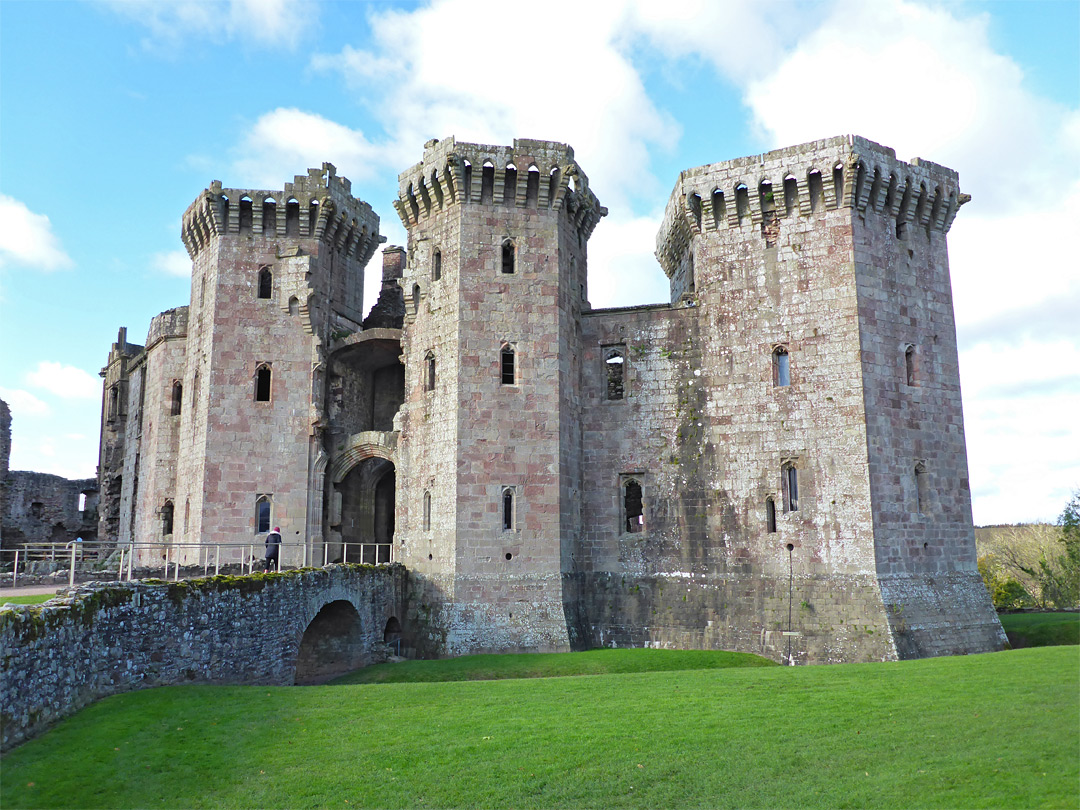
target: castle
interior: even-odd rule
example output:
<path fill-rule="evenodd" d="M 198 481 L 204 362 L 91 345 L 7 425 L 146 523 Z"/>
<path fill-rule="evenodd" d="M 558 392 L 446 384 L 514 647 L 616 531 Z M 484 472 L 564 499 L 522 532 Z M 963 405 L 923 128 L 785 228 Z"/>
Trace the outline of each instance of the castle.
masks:
<path fill-rule="evenodd" d="M 423 656 L 644 645 L 744 650 L 796 663 L 878 660 L 1002 649 L 1005 639 L 976 567 L 946 236 L 962 203 L 956 172 L 926 161 L 901 162 L 892 150 L 859 137 L 843 136 L 684 171 L 675 184 L 657 240 L 656 256 L 670 281 L 670 304 L 594 310 L 588 300 L 587 243 L 605 213 L 568 145 L 527 139 L 505 147 L 432 139 L 419 163 L 402 173 L 395 208 L 408 232 L 408 247 L 384 249 L 382 296 L 365 320 L 361 301 L 364 268 L 380 243 L 379 218 L 329 163 L 275 190 L 227 189 L 216 181 L 186 210 L 181 235 L 193 262 L 191 304 L 154 317 L 144 346 L 129 344 L 122 328 L 106 364 L 99 481 L 101 538 L 176 543 L 180 561 L 196 562 L 199 547 L 252 539 L 280 524 L 288 564 L 394 559 L 408 569 L 409 598 L 401 629 L 408 646 Z"/>

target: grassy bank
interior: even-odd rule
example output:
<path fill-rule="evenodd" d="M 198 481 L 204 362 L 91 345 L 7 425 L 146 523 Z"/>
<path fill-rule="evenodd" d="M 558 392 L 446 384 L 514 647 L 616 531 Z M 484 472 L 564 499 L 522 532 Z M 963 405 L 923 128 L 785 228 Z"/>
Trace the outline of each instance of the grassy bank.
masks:
<path fill-rule="evenodd" d="M 558 654 L 476 655 L 443 660 L 410 661 L 366 667 L 336 680 L 335 684 L 430 682 L 573 676 L 748 667 L 778 666 L 775 662 L 755 655 L 722 651 L 649 650 L 637 649 L 601 649 L 592 651 Z"/>
<path fill-rule="evenodd" d="M 882 664 L 714 669 L 561 678 L 297 687 L 175 687 L 130 693 L 102 701 L 6 756 L 0 776 L 4 807 L 616 807 L 1075 807 L 1080 805 L 1080 663 L 1073 648 L 1053 647 L 985 655 Z"/>
<path fill-rule="evenodd" d="M 1080 645 L 1080 613 L 1016 613 L 1014 614 L 1001 614 L 999 618 L 1012 646 L 1016 648 L 1065 645 Z"/>

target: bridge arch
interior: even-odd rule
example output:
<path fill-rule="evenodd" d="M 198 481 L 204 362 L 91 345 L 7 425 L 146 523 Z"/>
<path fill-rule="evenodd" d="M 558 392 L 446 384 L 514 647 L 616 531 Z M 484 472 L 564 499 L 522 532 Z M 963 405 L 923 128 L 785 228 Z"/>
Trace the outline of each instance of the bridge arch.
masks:
<path fill-rule="evenodd" d="M 364 629 L 360 613 L 350 599 L 334 599 L 325 603 L 303 627 L 297 654 L 294 683 L 298 685 L 317 684 L 357 669 L 369 662 L 370 645 L 365 642 Z"/>

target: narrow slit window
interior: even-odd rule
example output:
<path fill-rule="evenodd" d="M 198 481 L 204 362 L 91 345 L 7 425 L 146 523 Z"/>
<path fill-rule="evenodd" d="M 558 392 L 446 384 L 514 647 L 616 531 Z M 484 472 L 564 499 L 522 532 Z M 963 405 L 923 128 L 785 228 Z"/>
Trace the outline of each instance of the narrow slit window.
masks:
<path fill-rule="evenodd" d="M 635 479 L 628 479 L 623 486 L 624 531 L 628 533 L 641 533 L 644 529 L 644 519 L 643 496 L 641 484 Z"/>
<path fill-rule="evenodd" d="M 766 529 L 767 533 L 774 533 L 777 531 L 776 526 L 776 507 L 774 499 L 771 497 L 766 498 Z"/>
<path fill-rule="evenodd" d="M 441 252 L 437 249 L 433 253 L 432 268 L 432 281 L 438 281 L 441 279 L 441 275 L 442 261 Z"/>
<path fill-rule="evenodd" d="M 785 504 L 785 511 L 790 512 L 798 511 L 798 478 L 797 469 L 794 464 L 788 464 L 783 469 L 784 496 Z"/>
<path fill-rule="evenodd" d="M 625 357 L 625 352 L 620 348 L 607 350 L 605 358 L 606 386 L 606 400 L 623 400 L 625 393 L 626 366 Z"/>
<path fill-rule="evenodd" d="M 515 353 L 513 347 L 506 345 L 501 349 L 501 385 L 516 385 Z"/>
<path fill-rule="evenodd" d="M 790 362 L 790 356 L 786 347 L 780 346 L 774 349 L 773 354 L 774 386 L 779 387 L 785 387 L 791 385 Z"/>
<path fill-rule="evenodd" d="M 507 487 L 503 489 L 502 498 L 502 522 L 503 530 L 510 531 L 514 529 L 514 491 L 512 487 Z"/>
<path fill-rule="evenodd" d="M 174 381 L 172 386 L 171 409 L 171 415 L 175 416 L 180 414 L 182 409 L 182 397 L 183 387 L 181 381 Z"/>
<path fill-rule="evenodd" d="M 927 473 L 925 465 L 921 462 L 916 464 L 914 472 L 916 487 L 916 506 L 918 514 L 925 514 L 928 503 L 928 488 Z"/>
<path fill-rule="evenodd" d="M 909 344 L 905 349 L 905 378 L 907 386 L 913 386 L 916 384 L 915 351 L 914 346 Z"/>
<path fill-rule="evenodd" d="M 170 500 L 166 500 L 161 510 L 162 534 L 166 536 L 173 534 L 174 516 L 174 503 Z"/>
<path fill-rule="evenodd" d="M 255 401 L 260 402 L 269 402 L 271 398 L 271 380 L 272 382 L 271 370 L 268 366 L 264 365 L 258 368 L 256 374 Z"/>
<path fill-rule="evenodd" d="M 258 272 L 258 299 L 271 299 L 272 295 L 272 271 L 267 267 L 263 267 Z"/>
<path fill-rule="evenodd" d="M 426 371 L 425 378 L 425 391 L 432 391 L 435 389 L 436 375 L 436 362 L 434 353 L 428 352 L 425 359 L 425 367 Z"/>
<path fill-rule="evenodd" d="M 423 514 L 422 523 L 423 531 L 430 531 L 431 527 L 431 495 L 430 491 L 425 491 L 423 497 Z"/>
<path fill-rule="evenodd" d="M 501 250 L 501 272 L 504 274 L 515 274 L 515 245 L 511 240 L 507 239 L 502 243 Z"/>

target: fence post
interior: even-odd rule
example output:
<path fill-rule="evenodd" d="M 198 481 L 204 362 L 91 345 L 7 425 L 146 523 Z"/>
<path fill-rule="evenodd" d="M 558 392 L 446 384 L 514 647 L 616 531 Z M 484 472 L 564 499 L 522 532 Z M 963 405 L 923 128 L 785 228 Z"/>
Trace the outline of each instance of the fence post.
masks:
<path fill-rule="evenodd" d="M 71 542 L 71 557 L 69 577 L 69 587 L 73 587 L 74 583 L 76 556 L 76 542 Z"/>
<path fill-rule="evenodd" d="M 220 543 L 215 548 L 215 576 L 219 575 L 220 565 Z"/>
<path fill-rule="evenodd" d="M 16 549 L 15 552 L 12 587 L 15 587 L 17 584 L 17 573 L 19 557 L 19 549 Z"/>
<path fill-rule="evenodd" d="M 121 581 L 123 580 L 124 565 L 124 559 L 125 553 L 123 547 L 120 550 L 120 560 L 118 574 L 118 580 Z"/>
<path fill-rule="evenodd" d="M 135 553 L 135 546 L 133 541 L 129 550 L 128 559 L 127 576 L 127 580 L 130 582 L 132 578 L 132 559 Z"/>
<path fill-rule="evenodd" d="M 324 554 L 323 567 L 326 567 L 328 563 L 328 544 L 324 538 L 323 542 Z"/>

